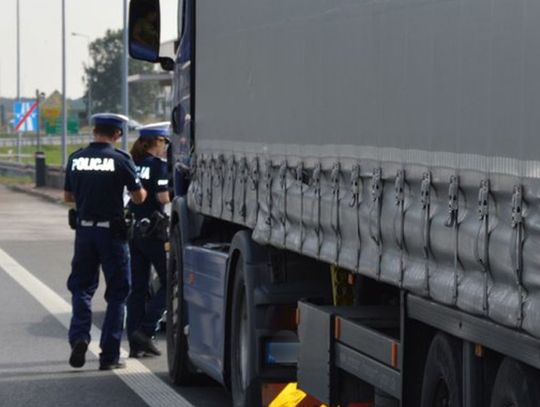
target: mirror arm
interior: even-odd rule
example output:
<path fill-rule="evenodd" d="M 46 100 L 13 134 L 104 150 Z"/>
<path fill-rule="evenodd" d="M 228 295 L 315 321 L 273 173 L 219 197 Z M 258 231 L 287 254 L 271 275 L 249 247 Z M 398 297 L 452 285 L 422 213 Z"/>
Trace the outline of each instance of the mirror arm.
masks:
<path fill-rule="evenodd" d="M 173 59 L 168 57 L 159 57 L 158 61 L 156 61 L 160 63 L 162 69 L 166 71 L 174 71 L 175 67 L 175 63 Z"/>

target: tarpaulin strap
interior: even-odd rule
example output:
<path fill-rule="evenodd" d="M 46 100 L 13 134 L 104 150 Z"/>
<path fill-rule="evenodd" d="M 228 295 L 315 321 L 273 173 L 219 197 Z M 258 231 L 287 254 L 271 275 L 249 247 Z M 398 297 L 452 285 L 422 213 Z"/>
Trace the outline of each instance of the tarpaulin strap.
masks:
<path fill-rule="evenodd" d="M 259 203 L 259 182 L 260 176 L 259 165 L 259 161 L 257 157 L 254 157 L 251 162 L 250 167 L 250 187 L 252 191 L 255 191 L 255 223 L 257 220 L 260 206 Z"/>
<path fill-rule="evenodd" d="M 491 277 L 489 259 L 489 201 L 490 187 L 488 179 L 485 179 L 480 182 L 480 186 L 478 194 L 478 216 L 480 223 L 478 229 L 475 246 L 475 257 L 482 267 L 484 273 L 483 296 L 483 312 L 487 315 L 489 311 L 488 294 L 489 284 Z M 482 254 L 479 253 L 479 243 L 482 235 L 483 243 Z"/>
<path fill-rule="evenodd" d="M 239 214 L 244 222 L 246 221 L 247 212 L 246 207 L 246 201 L 247 187 L 246 185 L 248 181 L 248 168 L 247 161 L 246 157 L 241 157 L 239 164 L 240 178 L 239 180 L 241 188 L 241 195 L 242 203 L 239 210 Z"/>
<path fill-rule="evenodd" d="M 287 174 L 288 168 L 286 159 L 281 164 L 278 175 L 279 179 L 279 184 L 282 191 L 282 209 L 280 219 L 283 229 L 283 237 L 282 246 L 284 247 L 286 246 L 287 228 L 286 230 L 287 218 Z"/>
<path fill-rule="evenodd" d="M 340 228 L 340 184 L 341 170 L 340 163 L 336 162 L 333 166 L 331 173 L 332 193 L 331 220 L 332 228 L 335 234 L 336 239 L 336 243 L 335 264 L 339 264 L 339 257 L 341 249 L 342 240 Z"/>
<path fill-rule="evenodd" d="M 377 253 L 378 255 L 376 267 L 376 274 L 377 278 L 380 278 L 382 254 L 381 227 L 381 218 L 382 196 L 383 189 L 381 168 L 375 168 L 373 171 L 371 183 L 371 197 L 372 203 L 370 211 L 369 228 L 371 238 L 377 246 Z M 375 230 L 373 230 L 373 216 L 375 216 Z M 376 215 L 373 215 L 374 211 Z"/>
<path fill-rule="evenodd" d="M 267 210 L 267 215 L 265 219 L 265 224 L 267 225 L 268 229 L 267 237 L 267 241 L 270 241 L 271 237 L 272 227 L 272 186 L 273 182 L 272 173 L 272 161 L 267 159 L 265 166 L 265 173 L 264 177 L 265 181 L 266 198 Z"/>
<path fill-rule="evenodd" d="M 429 261 L 428 263 L 430 252 L 430 233 L 429 235 L 430 225 L 431 193 L 431 173 L 426 171 L 423 175 L 421 186 L 421 201 L 422 209 L 424 213 L 423 220 L 423 245 L 426 274 L 426 291 L 429 296 L 430 290 L 430 276 Z"/>
<path fill-rule="evenodd" d="M 458 229 L 459 193 L 459 179 L 457 175 L 452 175 L 449 180 L 448 203 L 449 210 L 448 217 L 444 225 L 448 227 L 453 227 L 454 235 L 454 281 L 453 294 L 452 296 L 454 305 L 457 304 L 459 277 L 458 241 Z"/>
<path fill-rule="evenodd" d="M 312 187 L 313 187 L 316 200 L 316 205 L 317 209 L 316 214 L 316 225 L 315 229 L 317 237 L 317 257 L 320 257 L 320 253 L 323 239 L 323 234 L 321 224 L 321 182 L 322 170 L 321 163 L 317 163 L 314 168 L 311 183 Z"/>
<path fill-rule="evenodd" d="M 304 220 L 304 165 L 301 161 L 297 164 L 296 173 L 296 180 L 299 186 L 300 190 L 300 227 L 299 246 L 298 248 L 301 253 L 303 249 L 304 237 L 304 231 L 305 227 Z"/>
<path fill-rule="evenodd" d="M 524 238 L 523 217 L 523 194 L 521 185 L 515 185 L 513 190 L 512 203 L 512 224 L 513 231 L 512 235 L 513 243 L 511 246 L 511 257 L 515 274 L 515 279 L 518 290 L 519 298 L 520 302 L 517 319 L 517 327 L 521 329 L 523 321 L 523 310 L 524 302 L 527 292 L 522 282 L 523 266 L 523 259 L 522 254 Z"/>
<path fill-rule="evenodd" d="M 362 184 L 360 166 L 358 163 L 354 164 L 351 170 L 351 200 L 348 205 L 355 210 L 356 216 L 357 245 L 356 264 L 356 269 L 358 272 L 360 267 L 361 245 L 361 230 L 360 211 L 360 207 L 362 200 Z"/>
<path fill-rule="evenodd" d="M 231 217 L 234 213 L 234 197 L 235 191 L 236 169 L 236 163 L 233 156 L 231 156 L 228 163 L 227 168 L 227 182 L 225 187 L 226 189 L 226 194 L 229 198 L 225 200 L 225 206 L 231 214 Z"/>
<path fill-rule="evenodd" d="M 216 182 L 215 187 L 219 187 L 219 192 L 221 205 L 220 206 L 220 210 L 218 214 L 218 218 L 223 216 L 223 211 L 225 204 L 225 195 L 224 190 L 225 178 L 226 164 L 225 160 L 224 155 L 220 154 L 217 160 L 216 172 L 217 176 L 215 180 Z"/>
<path fill-rule="evenodd" d="M 456 175 L 451 175 L 449 183 L 448 200 L 448 204 L 449 210 L 447 219 L 444 226 L 450 227 L 454 227 L 457 223 L 458 209 L 458 200 L 459 180 Z"/>
<path fill-rule="evenodd" d="M 192 178 L 196 186 L 195 197 L 196 203 L 200 210 L 202 210 L 203 200 L 204 182 L 205 163 L 203 155 L 197 156 L 193 153 L 193 161 L 194 165 L 192 167 Z"/>
<path fill-rule="evenodd" d="M 208 176 L 207 174 L 208 179 L 206 193 L 208 204 L 209 210 L 211 211 L 213 204 L 213 192 L 214 178 L 216 170 L 216 165 L 215 158 L 211 157 L 208 166 L 209 164 Z"/>
<path fill-rule="evenodd" d="M 396 172 L 395 186 L 395 190 L 396 212 L 393 224 L 394 228 L 394 235 L 396 239 L 396 243 L 400 251 L 400 263 L 399 270 L 400 268 L 399 286 L 402 287 L 403 285 L 404 261 L 403 257 L 404 257 L 405 246 L 404 241 L 404 209 L 405 195 L 404 191 L 405 185 L 405 171 L 401 169 Z"/>

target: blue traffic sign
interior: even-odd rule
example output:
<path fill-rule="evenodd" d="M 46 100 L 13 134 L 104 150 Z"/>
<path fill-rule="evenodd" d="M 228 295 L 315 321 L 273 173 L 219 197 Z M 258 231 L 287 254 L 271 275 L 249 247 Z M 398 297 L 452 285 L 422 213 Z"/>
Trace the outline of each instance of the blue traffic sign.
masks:
<path fill-rule="evenodd" d="M 38 110 L 32 102 L 14 102 L 13 108 L 14 118 L 14 123 L 16 127 L 20 124 L 18 130 L 22 132 L 36 132 L 38 128 Z M 25 121 L 20 125 L 21 120 Z M 29 113 L 30 109 L 32 111 Z"/>

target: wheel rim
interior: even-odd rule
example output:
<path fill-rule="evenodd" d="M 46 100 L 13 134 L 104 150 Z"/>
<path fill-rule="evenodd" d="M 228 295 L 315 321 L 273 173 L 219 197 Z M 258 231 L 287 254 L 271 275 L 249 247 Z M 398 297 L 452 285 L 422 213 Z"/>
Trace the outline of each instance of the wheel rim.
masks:
<path fill-rule="evenodd" d="M 450 407 L 449 389 L 445 381 L 441 378 L 437 384 L 434 397 L 434 401 L 433 406 L 436 407 Z"/>

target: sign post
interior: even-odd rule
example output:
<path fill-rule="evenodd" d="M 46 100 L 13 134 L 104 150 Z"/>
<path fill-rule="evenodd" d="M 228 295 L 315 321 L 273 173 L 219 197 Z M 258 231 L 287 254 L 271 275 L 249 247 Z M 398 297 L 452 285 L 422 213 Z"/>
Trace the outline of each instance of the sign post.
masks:
<path fill-rule="evenodd" d="M 37 103 L 25 102 L 18 101 L 14 103 L 14 114 L 15 130 L 17 133 L 17 161 L 21 162 L 21 157 L 22 132 L 29 131 L 35 131 L 37 127 Z"/>
<path fill-rule="evenodd" d="M 17 134 L 17 144 L 16 148 L 17 162 L 20 163 L 21 161 L 21 150 L 22 136 L 20 131 L 18 131 Z"/>
<path fill-rule="evenodd" d="M 40 122 L 40 112 L 39 108 L 40 102 L 44 94 L 39 92 L 39 90 L 36 90 L 37 117 L 37 148 L 35 154 L 35 181 L 36 187 L 42 187 L 46 186 L 46 160 L 45 153 L 41 151 Z"/>

